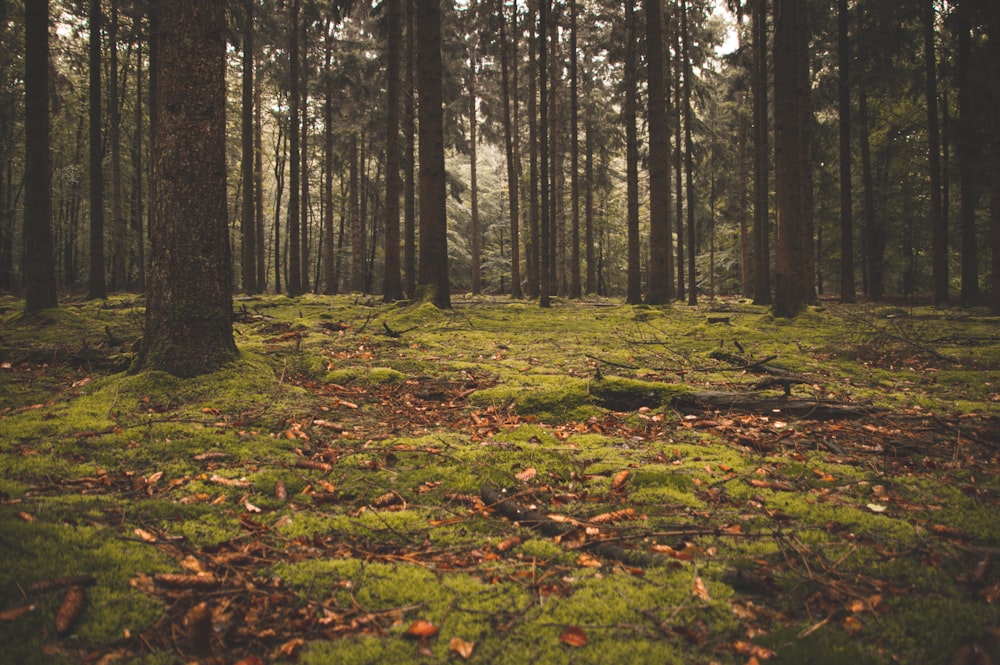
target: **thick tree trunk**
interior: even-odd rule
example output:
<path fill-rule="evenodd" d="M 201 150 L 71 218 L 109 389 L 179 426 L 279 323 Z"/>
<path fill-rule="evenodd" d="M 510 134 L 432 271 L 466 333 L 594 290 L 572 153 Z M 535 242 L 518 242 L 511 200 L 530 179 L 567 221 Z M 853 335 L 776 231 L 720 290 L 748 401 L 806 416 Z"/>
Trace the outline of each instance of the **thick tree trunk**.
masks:
<path fill-rule="evenodd" d="M 401 106 L 402 18 L 401 0 L 386 0 L 386 14 L 388 37 L 387 82 L 386 172 L 385 185 L 386 192 L 385 205 L 385 254 L 383 288 L 383 299 L 387 302 L 403 299 L 400 259 L 400 175 L 401 150 L 399 133 Z M 332 213 L 329 225 L 332 231 Z"/>
<path fill-rule="evenodd" d="M 774 70 L 775 82 L 775 187 L 778 224 L 775 281 L 775 314 L 786 317 L 794 316 L 802 307 L 815 299 L 814 273 L 810 264 L 813 256 L 810 167 L 808 157 L 809 81 L 806 75 L 808 58 L 808 32 L 804 6 L 797 0 L 775 0 Z"/>
<path fill-rule="evenodd" d="M 661 0 L 645 0 L 648 95 L 649 157 L 649 273 L 646 297 L 646 302 L 654 305 L 668 303 L 672 296 L 673 287 L 671 254 L 673 249 L 670 213 L 670 155 L 665 64 L 665 50 L 663 38 L 663 9 Z"/>
<path fill-rule="evenodd" d="M 840 294 L 842 302 L 853 303 L 856 299 L 856 290 L 854 270 L 854 256 L 852 207 L 850 93 L 850 54 L 848 0 L 838 0 L 838 100 L 839 122 L 840 228 L 841 233 L 840 244 L 841 255 L 840 270 Z"/>
<path fill-rule="evenodd" d="M 627 276 L 626 303 L 637 304 L 642 301 L 639 219 L 638 166 L 639 157 L 636 120 L 637 110 L 637 71 L 638 67 L 636 47 L 637 36 L 634 0 L 625 0 L 626 44 L 624 83 L 625 87 L 624 120 L 626 135 L 627 227 Z"/>
<path fill-rule="evenodd" d="M 25 7 L 25 193 L 23 234 L 25 246 L 25 311 L 29 313 L 56 306 L 55 259 L 51 226 L 51 217 L 49 93 L 49 37 L 48 33 L 49 9 L 47 0 L 27 0 Z"/>
<path fill-rule="evenodd" d="M 450 293 L 446 203 L 446 178 L 444 152 L 441 36 L 442 18 L 440 0 L 417 0 L 416 18 L 419 41 L 417 52 L 417 86 L 419 93 L 419 120 L 420 244 L 418 289 L 425 289 L 425 297 L 440 308 L 450 308 Z"/>
<path fill-rule="evenodd" d="M 153 170 L 157 185 L 154 193 L 151 263 L 145 330 L 136 368 L 162 370 L 178 376 L 190 376 L 213 371 L 237 355 L 232 330 L 232 276 L 226 213 L 225 105 L 226 35 L 225 1 L 221 0 L 173 0 L 161 3 L 161 52 L 158 61 L 157 98 L 160 102 L 153 144 Z"/>
<path fill-rule="evenodd" d="M 88 19 L 89 35 L 89 124 L 90 147 L 89 151 L 90 203 L 90 249 L 88 299 L 105 299 L 107 295 L 104 260 L 104 222 L 102 125 L 103 109 L 101 86 L 101 26 L 103 17 L 100 0 L 90 0 Z"/>

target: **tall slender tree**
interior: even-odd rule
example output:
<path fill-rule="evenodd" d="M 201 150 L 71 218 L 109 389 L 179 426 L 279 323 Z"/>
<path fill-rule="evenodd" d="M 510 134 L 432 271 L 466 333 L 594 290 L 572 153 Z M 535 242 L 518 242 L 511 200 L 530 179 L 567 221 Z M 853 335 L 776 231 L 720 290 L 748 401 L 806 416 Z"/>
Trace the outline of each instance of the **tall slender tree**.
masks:
<path fill-rule="evenodd" d="M 540 200 L 539 236 L 540 242 L 537 248 L 540 257 L 539 266 L 539 305 L 543 308 L 550 308 L 551 282 L 551 268 L 549 251 L 550 225 L 553 221 L 550 215 L 550 179 L 549 106 L 547 48 L 549 0 L 539 0 L 537 46 L 538 62 L 537 73 L 539 94 L 538 133 Z"/>
<path fill-rule="evenodd" d="M 837 16 L 838 20 L 838 104 L 839 126 L 840 226 L 841 235 L 840 294 L 842 302 L 851 303 L 856 301 L 856 290 L 854 268 L 851 163 L 852 157 L 851 144 L 850 69 L 849 12 L 847 0 L 838 0 Z"/>
<path fill-rule="evenodd" d="M 940 131 L 938 115 L 937 67 L 935 51 L 936 24 L 935 0 L 922 0 L 922 15 L 924 46 L 925 92 L 927 112 L 929 207 L 930 224 L 932 233 L 932 302 L 938 306 L 946 304 L 949 299 L 948 276 L 948 241 L 947 222 L 942 208 L 940 138 Z"/>
<path fill-rule="evenodd" d="M 123 213 L 121 146 L 121 115 L 119 73 L 120 69 L 118 52 L 119 0 L 112 0 L 110 18 L 108 22 L 109 70 L 108 80 L 109 104 L 109 141 L 111 154 L 111 210 L 113 234 L 112 271 L 113 288 L 117 291 L 127 290 L 127 261 L 128 231 Z"/>
<path fill-rule="evenodd" d="M 404 120 L 405 146 L 404 171 L 404 260 L 403 264 L 405 293 L 412 298 L 415 293 L 417 276 L 416 255 L 416 98 L 415 79 L 416 64 L 415 47 L 416 43 L 415 10 L 414 0 L 406 0 L 406 67 L 404 87 Z"/>
<path fill-rule="evenodd" d="M 769 171 L 770 167 L 769 150 L 768 115 L 767 0 L 752 0 L 752 42 L 753 74 L 751 78 L 753 101 L 754 171 L 754 220 L 753 227 L 754 249 L 754 304 L 771 304 L 769 202 Z"/>
<path fill-rule="evenodd" d="M 294 297 L 301 295 L 303 291 L 301 276 L 300 182 L 301 168 L 300 128 L 301 122 L 300 27 L 300 0 L 292 0 L 289 6 L 289 125 L 288 129 L 289 151 L 289 197 L 287 214 L 288 250 L 286 291 L 289 296 Z"/>
<path fill-rule="evenodd" d="M 29 313 L 56 306 L 55 259 L 51 226 L 49 87 L 49 8 L 47 0 L 26 0 L 25 6 L 25 195 L 23 236 L 25 245 L 25 311 Z"/>
<path fill-rule="evenodd" d="M 625 88 L 624 121 L 626 134 L 627 202 L 627 275 L 626 303 L 637 304 L 642 301 L 639 223 L 638 163 L 639 161 L 637 127 L 637 77 L 638 61 L 636 45 L 636 22 L 634 0 L 625 0 L 626 39 L 624 77 Z"/>
<path fill-rule="evenodd" d="M 225 119 L 226 21 L 225 0 L 160 0 L 160 52 L 157 62 L 157 98 L 160 103 L 153 143 L 153 171 L 157 184 L 154 191 L 150 278 L 144 335 L 135 368 L 162 370 L 181 377 L 211 372 L 237 356 L 232 329 L 232 275 L 227 223 Z"/>
<path fill-rule="evenodd" d="M 957 143 L 960 191 L 959 225 L 960 229 L 961 286 L 960 295 L 961 307 L 975 306 L 979 299 L 978 260 L 978 242 L 976 232 L 976 208 L 980 194 L 975 172 L 979 167 L 979 152 L 976 145 L 977 137 L 976 129 L 974 83 L 972 79 L 973 53 L 973 8 L 970 0 L 957 3 L 955 27 L 958 33 L 957 60 L 959 121 L 957 127 Z"/>
<path fill-rule="evenodd" d="M 95 299 L 103 299 L 107 297 L 107 289 L 104 260 L 104 218 L 103 143 L 102 136 L 103 108 L 101 78 L 101 40 L 103 16 L 100 0 L 90 0 L 88 12 L 89 46 L 88 64 L 89 68 L 89 115 L 90 239 L 90 258 L 89 265 L 88 298 Z"/>
<path fill-rule="evenodd" d="M 580 245 L 580 198 L 579 175 L 579 137 L 578 44 L 578 4 L 576 0 L 570 0 L 570 23 L 569 27 L 570 39 L 570 73 L 570 151 L 571 159 L 570 174 L 571 217 L 569 271 L 569 297 L 580 298 L 582 294 L 581 286 Z"/>
<path fill-rule="evenodd" d="M 1000 3 L 992 2 L 989 20 L 989 43 L 991 55 L 992 97 L 992 125 L 991 202 L 991 246 L 992 252 L 991 285 L 991 304 L 994 311 L 1000 313 Z"/>
<path fill-rule="evenodd" d="M 256 246 L 257 235 L 256 226 L 255 202 L 254 151 L 254 66 L 255 58 L 254 33 L 256 29 L 254 21 L 254 0 L 244 0 L 242 69 L 241 146 L 241 184 L 242 200 L 241 223 L 241 271 L 243 292 L 250 294 L 257 293 Z"/>
<path fill-rule="evenodd" d="M 516 110 L 517 68 L 517 8 L 515 3 L 512 13 L 511 24 L 512 43 L 508 43 L 507 34 L 506 0 L 498 0 L 497 14 L 499 18 L 500 33 L 502 93 L 504 136 L 504 144 L 506 159 L 508 199 L 510 216 L 511 252 L 511 297 L 515 299 L 522 298 L 520 263 L 520 207 L 519 202 L 520 156 L 517 150 Z"/>
<path fill-rule="evenodd" d="M 440 0 L 416 0 L 416 13 L 418 38 L 417 53 L 417 88 L 419 92 L 418 119 L 419 132 L 420 240 L 418 290 L 422 287 L 429 292 L 424 295 L 439 308 L 451 308 L 446 205 L 446 178 L 444 154 L 443 104 L 441 43 L 442 19 Z"/>
<path fill-rule="evenodd" d="M 383 299 L 388 302 L 403 299 L 403 287 L 401 279 L 400 250 L 400 187 L 401 146 L 399 133 L 401 108 L 401 73 L 403 37 L 401 0 L 387 0 L 385 6 L 386 10 L 387 36 L 386 136 L 385 217 L 385 254 L 383 288 Z"/>
<path fill-rule="evenodd" d="M 650 304 L 664 304 L 671 299 L 673 290 L 672 267 L 672 248 L 670 210 L 670 155 L 666 81 L 664 57 L 666 52 L 663 37 L 663 8 L 661 0 L 645 0 L 648 92 L 650 232 L 649 241 L 649 281 L 645 300 Z"/>
<path fill-rule="evenodd" d="M 696 194 L 694 184 L 694 172 L 693 159 L 694 153 L 693 130 L 694 116 L 691 101 L 691 93 L 693 85 L 693 73 L 691 49 L 690 45 L 691 39 L 688 18 L 687 0 L 680 0 L 682 52 L 681 57 L 683 68 L 683 105 L 685 146 L 684 150 L 685 160 L 685 184 L 687 203 L 686 211 L 688 282 L 687 303 L 692 306 L 697 304 L 697 268 L 695 260 L 696 250 L 696 235 L 695 222 Z"/>

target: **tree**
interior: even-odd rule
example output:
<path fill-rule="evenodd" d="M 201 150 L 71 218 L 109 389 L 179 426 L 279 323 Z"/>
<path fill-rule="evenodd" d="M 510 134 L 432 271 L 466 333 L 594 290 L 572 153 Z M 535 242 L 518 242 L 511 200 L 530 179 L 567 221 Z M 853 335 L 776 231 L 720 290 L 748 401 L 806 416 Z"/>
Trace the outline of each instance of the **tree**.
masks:
<path fill-rule="evenodd" d="M 30 313 L 56 306 L 55 259 L 53 248 L 51 224 L 49 93 L 49 37 L 48 33 L 49 9 L 47 0 L 26 0 L 25 5 L 25 194 L 24 219 L 25 265 L 25 312 Z"/>
<path fill-rule="evenodd" d="M 104 208 L 103 185 L 102 101 L 101 84 L 101 34 L 102 14 L 100 0 L 90 0 L 88 17 L 89 39 L 89 98 L 90 222 L 90 249 L 88 299 L 103 299 L 107 297 L 104 261 Z"/>
<path fill-rule="evenodd" d="M 226 34 L 225 0 L 172 0 L 160 3 L 160 48 L 157 77 L 159 109 L 153 143 L 153 173 L 157 183 L 154 195 L 150 277 L 144 334 L 136 368 L 162 370 L 181 377 L 211 372 L 237 356 L 232 327 L 232 276 L 226 210 L 225 104 Z"/>
<path fill-rule="evenodd" d="M 243 47 L 242 60 L 241 149 L 241 179 L 242 201 L 241 226 L 241 267 L 243 292 L 250 294 L 260 292 L 257 285 L 256 246 L 257 235 L 255 206 L 254 139 L 254 49 L 254 0 L 245 0 L 244 5 Z"/>
<path fill-rule="evenodd" d="M 753 100 L 754 206 L 753 238 L 754 242 L 754 304 L 771 304 L 769 220 L 769 148 L 767 83 L 768 79 L 767 52 L 767 0 L 751 0 L 753 4 L 752 15 L 752 41 L 753 73 L 751 79 Z"/>
<path fill-rule="evenodd" d="M 578 37 L 577 22 L 578 4 L 576 0 L 570 0 L 570 74 L 570 137 L 571 165 L 570 169 L 571 181 L 571 228 L 569 266 L 570 270 L 569 297 L 574 298 L 581 298 L 580 261 L 580 231 L 579 145 L 578 55 Z"/>
<path fill-rule="evenodd" d="M 300 0 L 292 0 L 289 9 L 289 125 L 288 129 L 289 145 L 289 198 L 287 214 L 288 246 L 287 268 L 288 272 L 286 288 L 288 296 L 295 297 L 303 293 L 301 274 L 300 183 L 301 168 L 300 127 L 301 96 L 300 51 Z"/>
<path fill-rule="evenodd" d="M 775 273 L 775 314 L 785 317 L 794 316 L 802 307 L 815 299 L 812 258 L 811 163 L 809 159 L 809 127 L 810 121 L 808 63 L 808 26 L 805 5 L 798 0 L 775 0 L 774 66 L 775 186 L 777 217 L 777 239 Z"/>
<path fill-rule="evenodd" d="M 537 76 L 539 93 L 538 114 L 539 137 L 538 146 L 539 154 L 540 208 L 539 233 L 540 242 L 536 247 L 539 257 L 539 305 L 543 308 L 550 308 L 551 282 L 551 268 L 549 248 L 550 226 L 554 221 L 550 215 L 550 207 L 549 198 L 551 194 L 549 176 L 551 147 L 549 139 L 549 109 L 547 49 L 548 15 L 550 0 L 540 0 L 538 16 L 537 48 L 538 56 Z"/>
<path fill-rule="evenodd" d="M 693 176 L 693 155 L 694 151 L 693 134 L 693 111 L 691 101 L 691 93 L 693 85 L 693 72 L 690 45 L 691 38 L 688 22 L 688 14 L 686 0 L 681 0 L 679 10 L 681 14 L 681 31 L 682 45 L 681 58 L 683 70 L 683 95 L 685 174 L 685 184 L 687 203 L 687 251 L 688 273 L 688 292 L 687 303 L 692 306 L 697 304 L 697 269 L 695 260 L 696 250 L 695 216 L 696 198 Z M 680 229 L 680 218 L 677 225 Z"/>
<path fill-rule="evenodd" d="M 443 101 L 442 82 L 441 35 L 442 22 L 440 0 L 416 0 L 416 11 L 418 42 L 417 49 L 417 88 L 419 92 L 418 124 L 420 236 L 418 290 L 425 290 L 424 296 L 440 308 L 450 308 L 450 293 L 446 205 L 446 178 L 444 154 Z"/>
<path fill-rule="evenodd" d="M 386 302 L 402 299 L 403 295 L 400 260 L 400 191 L 401 185 L 400 172 L 401 148 L 399 132 L 401 107 L 402 22 L 401 0 L 386 0 L 386 15 L 388 34 L 386 101 L 387 99 L 386 156 L 385 250 L 383 298 Z"/>
<path fill-rule="evenodd" d="M 636 121 L 637 109 L 637 71 L 636 34 L 634 0 L 625 0 L 626 41 L 625 52 L 625 100 L 623 112 L 626 135 L 627 193 L 627 280 L 626 303 L 637 304 L 641 302 L 641 277 L 639 227 L 638 166 L 639 159 Z"/>
<path fill-rule="evenodd" d="M 989 32 L 989 43 L 991 54 L 992 88 L 993 92 L 992 103 L 992 161 L 991 172 L 992 178 L 991 201 L 992 288 L 991 295 L 992 309 L 1000 314 L 1000 3 L 994 2 L 991 5 Z"/>
<path fill-rule="evenodd" d="M 957 128 L 957 146 L 959 165 L 960 195 L 959 224 L 960 230 L 961 280 L 960 302 L 963 308 L 977 304 L 979 297 L 978 268 L 978 243 L 976 229 L 975 211 L 980 195 L 976 174 L 980 156 L 977 141 L 974 94 L 972 77 L 973 41 L 972 31 L 973 11 L 970 0 L 962 0 L 956 7 L 956 27 L 958 40 L 957 57 L 959 120 Z"/>
<path fill-rule="evenodd" d="M 942 211 L 940 137 L 937 100 L 938 95 L 936 69 L 935 44 L 935 15 L 934 0 L 923 0 L 922 5 L 924 40 L 925 91 L 927 111 L 928 163 L 930 195 L 929 200 L 929 213 L 932 232 L 932 259 L 933 303 L 938 306 L 946 304 L 949 299 L 948 276 L 948 244 L 947 221 Z"/>
<path fill-rule="evenodd" d="M 504 141 L 506 160 L 508 197 L 510 213 L 511 248 L 511 297 L 515 299 L 522 298 L 520 266 L 520 229 L 519 182 L 521 169 L 519 149 L 515 140 L 517 131 L 516 123 L 517 85 L 517 9 L 515 4 L 512 14 L 511 25 L 511 33 L 515 38 L 510 45 L 506 37 L 507 25 L 505 0 L 498 0 L 498 12 L 500 32 L 502 92 Z M 510 55 L 509 50 L 515 51 Z"/>
<path fill-rule="evenodd" d="M 853 230 L 852 209 L 850 98 L 850 86 L 849 69 L 850 57 L 848 27 L 849 23 L 847 0 L 838 0 L 838 99 L 840 152 L 839 156 L 840 194 L 841 262 L 840 271 L 840 292 L 842 302 L 851 303 L 856 300 L 856 292 L 854 272 Z"/>
<path fill-rule="evenodd" d="M 108 24 L 108 39 L 110 60 L 108 81 L 109 95 L 109 140 L 111 152 L 111 211 L 113 234 L 112 271 L 112 286 L 117 291 L 124 291 L 127 287 L 127 248 L 128 233 L 122 209 L 121 142 L 121 124 L 118 43 L 118 27 L 119 19 L 118 0 L 112 0 L 110 20 Z"/>
<path fill-rule="evenodd" d="M 671 223 L 670 216 L 670 155 L 666 84 L 665 77 L 665 49 L 663 39 L 663 8 L 660 0 L 645 0 L 648 92 L 650 230 L 649 241 L 649 282 L 645 301 L 650 304 L 663 304 L 669 302 L 673 292 Z"/>

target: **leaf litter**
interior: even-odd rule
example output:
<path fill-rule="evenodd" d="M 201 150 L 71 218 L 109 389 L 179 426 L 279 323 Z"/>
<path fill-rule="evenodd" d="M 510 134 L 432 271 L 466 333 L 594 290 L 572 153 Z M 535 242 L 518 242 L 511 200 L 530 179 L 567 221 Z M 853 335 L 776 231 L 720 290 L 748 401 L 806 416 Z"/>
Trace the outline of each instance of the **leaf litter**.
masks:
<path fill-rule="evenodd" d="M 50 507 L 75 497 L 111 502 L 84 520 L 111 540 L 136 541 L 176 567 L 134 563 L 127 587 L 159 604 L 160 616 L 119 634 L 87 639 L 89 624 L 116 608 L 95 606 L 115 577 L 105 571 L 11 569 L 0 629 L 18 635 L 30 620 L 33 637 L 18 639 L 26 654 L 87 654 L 85 660 L 170 653 L 234 662 L 310 660 L 332 649 L 346 660 L 367 639 L 399 658 L 453 657 L 484 662 L 519 662 L 511 645 L 542 635 L 542 661 L 561 662 L 560 648 L 628 653 L 634 643 L 688 662 L 784 662 L 800 649 L 851 648 L 866 662 L 912 661 L 924 643 L 942 660 L 970 639 L 990 650 L 1000 617 L 997 607 L 997 390 L 985 390 L 975 408 L 955 414 L 950 393 L 910 372 L 953 371 L 956 358 L 995 382 L 998 358 L 966 347 L 913 357 L 925 345 L 882 338 L 840 311 L 821 314 L 831 339 L 808 338 L 796 348 L 762 310 L 735 304 L 744 326 L 730 331 L 755 358 L 777 358 L 809 374 L 808 391 L 892 406 L 863 419 L 789 418 L 780 413 L 680 412 L 670 403 L 614 412 L 581 402 L 575 419 L 532 414 L 529 396 L 544 395 L 546 376 L 590 376 L 626 351 L 630 378 L 676 382 L 700 390 L 759 389 L 748 371 L 710 361 L 711 346 L 686 339 L 683 330 L 699 331 L 698 312 L 618 308 L 590 327 L 572 328 L 573 350 L 565 334 L 586 305 L 572 305 L 543 333 L 524 308 L 486 300 L 448 315 L 420 308 L 375 310 L 317 298 L 287 312 L 276 300 L 268 311 L 297 320 L 294 337 L 269 335 L 258 322 L 241 327 L 242 341 L 277 368 L 278 384 L 269 395 L 236 407 L 197 396 L 137 395 L 134 408 L 123 403 L 115 378 L 11 358 L 4 380 L 16 394 L 26 375 L 45 376 L 49 400 L 4 407 L 0 422 L 20 431 L 2 449 L 6 480 L 0 496 L 24 528 L 80 529 L 79 518 L 52 522 Z M 933 622 L 978 616 L 943 637 L 901 621 L 910 601 L 929 593 L 953 615 L 927 618 Z M 88 393 L 119 400 L 86 428 L 58 424 Z M 512 399 L 487 404 L 470 401 L 479 389 L 521 382 Z M 400 336 L 359 332 L 372 313 Z M 374 592 L 398 574 L 403 593 Z M 322 317 L 335 310 L 343 322 L 332 335 Z M 410 570 L 430 573 L 425 582 L 402 582 Z M 318 562 L 330 562 L 334 574 L 306 572 Z M 22 559 L 26 553 L 0 540 L 6 555 Z M 198 531 L 209 514 L 218 531 Z M 39 603 L 44 594 L 63 590 L 63 597 Z M 46 457 L 42 467 L 16 462 Z"/>

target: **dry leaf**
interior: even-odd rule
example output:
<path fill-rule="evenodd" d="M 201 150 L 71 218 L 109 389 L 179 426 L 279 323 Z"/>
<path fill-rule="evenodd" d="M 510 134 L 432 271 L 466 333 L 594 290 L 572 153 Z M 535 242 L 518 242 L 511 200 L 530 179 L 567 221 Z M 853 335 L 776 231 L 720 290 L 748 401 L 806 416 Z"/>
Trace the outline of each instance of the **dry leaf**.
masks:
<path fill-rule="evenodd" d="M 144 541 L 148 543 L 156 543 L 158 540 L 157 536 L 154 534 L 141 528 L 135 528 L 133 532 L 137 536 Z"/>
<path fill-rule="evenodd" d="M 476 643 L 474 642 L 468 642 L 456 636 L 457 637 L 452 637 L 449 643 L 449 654 L 456 654 L 466 660 L 470 658 Z"/>
<path fill-rule="evenodd" d="M 622 489 L 628 478 L 630 474 L 630 470 L 623 470 L 615 475 L 612 482 L 612 491 L 618 491 Z"/>
<path fill-rule="evenodd" d="M 601 561 L 595 557 L 587 553 L 581 553 L 577 558 L 576 562 L 577 566 L 598 568 L 603 565 Z"/>
<path fill-rule="evenodd" d="M 33 611 L 38 607 L 33 604 L 29 604 L 1 611 L 0 612 L 0 621 L 4 621 L 11 622 L 16 620 L 26 613 Z"/>
<path fill-rule="evenodd" d="M 588 643 L 588 639 L 583 630 L 575 626 L 569 626 L 559 635 L 559 641 L 564 644 L 574 647 L 580 647 L 584 646 Z"/>
<path fill-rule="evenodd" d="M 275 483 L 274 493 L 276 498 L 280 501 L 285 501 L 287 498 L 287 489 L 284 481 L 279 479 Z"/>
<path fill-rule="evenodd" d="M 19 511 L 17 514 L 18 518 L 22 520 L 29 523 L 34 522 L 36 518 L 32 515 L 24 511 Z"/>
<path fill-rule="evenodd" d="M 68 589 L 59 608 L 56 613 L 54 624 L 57 635 L 62 636 L 66 635 L 76 622 L 83 610 L 86 600 L 86 592 L 82 586 L 73 586 Z"/>
<path fill-rule="evenodd" d="M 705 601 L 710 601 L 711 599 L 706 586 L 701 577 L 697 576 L 694 580 L 692 588 L 692 594 L 697 597 Z"/>
<path fill-rule="evenodd" d="M 852 615 L 845 618 L 843 622 L 843 628 L 848 632 L 854 634 L 860 632 L 864 625 L 854 616 Z"/>
<path fill-rule="evenodd" d="M 528 482 L 535 478 L 537 474 L 537 470 L 533 467 L 529 467 L 524 470 L 516 475 L 515 477 L 522 482 Z"/>
<path fill-rule="evenodd" d="M 423 640 L 434 636 L 439 632 L 439 628 L 427 621 L 423 620 L 415 620 L 409 627 L 405 633 L 406 637 L 417 638 Z"/>

